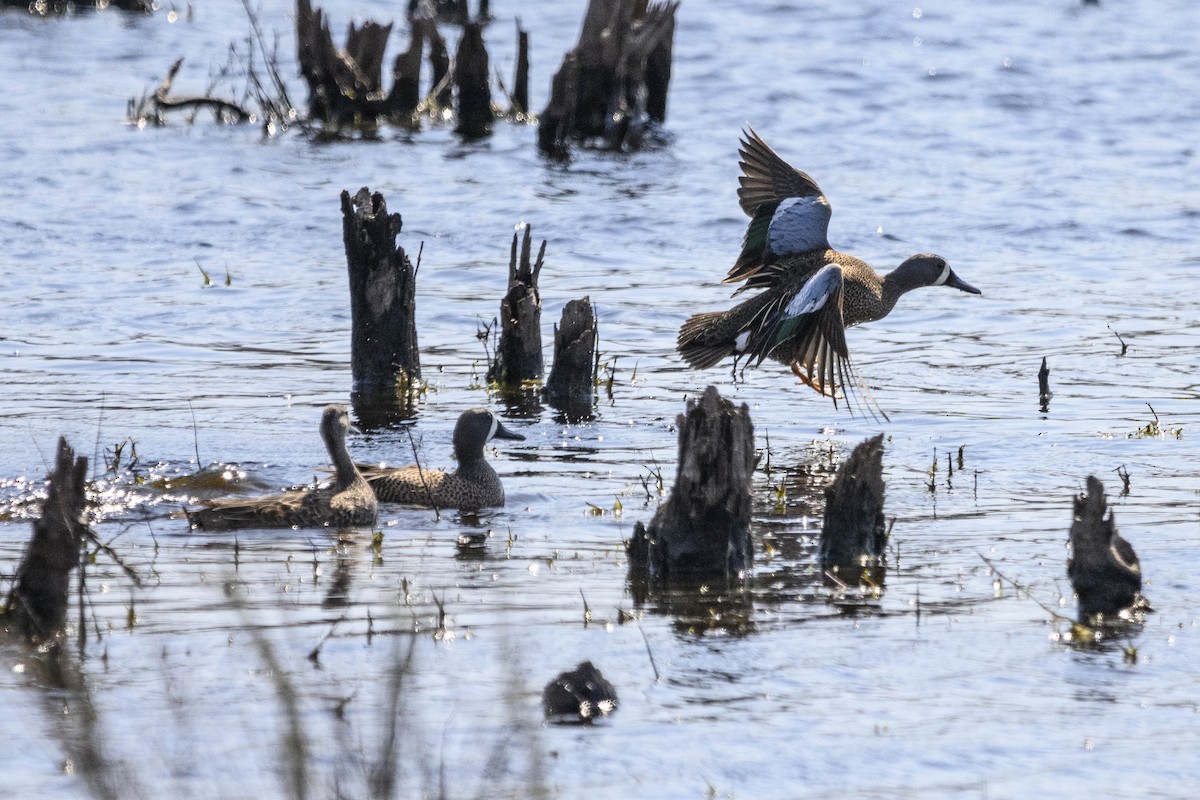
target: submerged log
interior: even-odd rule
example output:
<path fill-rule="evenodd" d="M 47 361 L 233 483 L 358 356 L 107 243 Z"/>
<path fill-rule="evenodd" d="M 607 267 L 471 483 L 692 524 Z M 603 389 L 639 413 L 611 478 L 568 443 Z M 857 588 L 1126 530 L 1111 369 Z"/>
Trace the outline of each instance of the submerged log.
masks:
<path fill-rule="evenodd" d="M 566 153 L 568 142 L 599 138 L 606 149 L 617 149 L 636 145 L 650 122 L 665 120 L 667 91 L 670 82 L 676 1 L 648 3 L 644 0 L 590 0 L 576 48 L 567 53 L 552 82 L 550 101 L 539 119 L 539 146 L 545 153 L 561 157 Z"/>
<path fill-rule="evenodd" d="M 689 400 L 685 414 L 678 416 L 679 448 L 676 480 L 669 499 L 657 511 L 648 529 L 638 522 L 628 546 L 631 576 L 636 580 L 706 580 L 723 577 L 744 580 L 753 560 L 749 529 L 751 505 L 751 480 L 755 457 L 753 427 L 746 404 L 738 408 L 720 396 L 715 387 L 709 386 L 698 400 Z"/>
<path fill-rule="evenodd" d="M 360 422 L 368 427 L 411 416 L 412 405 L 421 376 L 415 317 L 415 284 L 417 271 L 395 239 L 403 228 L 400 214 L 389 214 L 383 196 L 363 186 L 352 199 L 348 191 L 341 192 L 343 231 L 350 285 L 352 329 L 351 356 L 353 382 L 352 401 Z"/>
<path fill-rule="evenodd" d="M 514 231 L 511 249 L 507 292 L 501 303 L 499 342 L 494 360 L 488 371 L 488 381 L 499 385 L 503 391 L 518 389 L 523 382 L 541 380 L 544 370 L 540 324 L 541 303 L 537 283 L 544 260 L 546 241 L 542 242 L 536 261 L 531 261 L 531 228 L 526 223 L 519 226 L 523 231 L 518 252 L 518 233 Z"/>
<path fill-rule="evenodd" d="M 871 570 L 883 566 L 887 541 L 883 510 L 885 486 L 882 475 L 883 433 L 858 444 L 839 469 L 832 484 L 825 491 L 825 509 L 820 541 L 820 557 L 822 569 L 828 574 L 842 574 L 856 581 L 861 578 L 863 569 Z"/>
<path fill-rule="evenodd" d="M 16 631 L 28 641 L 47 640 L 65 626 L 70 584 L 70 573 L 80 561 L 80 548 L 86 534 L 83 510 L 86 502 L 85 489 L 88 459 L 81 456 L 77 458 L 64 438 L 59 438 L 55 466 L 49 477 L 51 485 L 40 517 L 34 524 L 34 533 L 16 575 L 16 580 L 8 598 L 2 619 L 4 627 Z"/>
<path fill-rule="evenodd" d="M 488 135 L 494 117 L 491 103 L 490 80 L 488 55 L 483 43 L 481 22 L 470 22 L 465 25 L 455 58 L 454 80 L 457 91 L 458 117 L 456 132 L 468 138 L 478 138 Z"/>
<path fill-rule="evenodd" d="M 562 673 L 550 682 L 543 691 L 543 708 L 546 717 L 554 722 L 565 723 L 588 724 L 599 718 L 608 716 L 617 709 L 618 700 L 615 688 L 590 661 L 583 661 L 575 670 Z"/>
<path fill-rule="evenodd" d="M 561 319 L 554 331 L 554 360 L 544 391 L 547 402 L 573 419 L 589 418 L 594 410 L 597 373 L 596 347 L 597 333 L 596 315 L 589 297 L 569 301 L 563 309 Z"/>
<path fill-rule="evenodd" d="M 1124 610 L 1144 604 L 1140 597 L 1142 582 L 1139 560 L 1131 545 L 1117 532 L 1112 513 L 1108 510 L 1103 485 L 1096 477 L 1087 476 L 1086 493 L 1073 499 L 1074 518 L 1069 535 L 1072 552 L 1067 571 L 1078 600 L 1079 613 L 1085 622 L 1114 617 Z"/>

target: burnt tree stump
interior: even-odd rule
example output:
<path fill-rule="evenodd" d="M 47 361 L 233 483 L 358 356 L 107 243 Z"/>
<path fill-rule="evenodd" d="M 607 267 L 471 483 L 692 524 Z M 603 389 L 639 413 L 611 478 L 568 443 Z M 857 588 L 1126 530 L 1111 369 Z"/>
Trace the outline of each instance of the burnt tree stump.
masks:
<path fill-rule="evenodd" d="M 709 386 L 698 400 L 689 400 L 686 412 L 678 417 L 679 449 L 676 479 L 669 498 L 657 511 L 648 528 L 638 522 L 627 548 L 633 580 L 706 580 L 724 578 L 746 579 L 753 558 L 749 528 L 751 508 L 751 479 L 755 460 L 753 427 L 746 404 L 739 408 L 721 397 L 715 387 Z"/>
<path fill-rule="evenodd" d="M 430 29 L 436 32 L 435 26 L 425 20 L 418 18 L 411 21 L 409 48 L 396 56 L 393 65 L 393 82 L 386 104 L 387 113 L 395 118 L 413 114 L 421 102 L 420 85 L 420 75 L 424 44 Z"/>
<path fill-rule="evenodd" d="M 539 148 L 556 158 L 566 156 L 568 142 L 598 139 L 607 150 L 636 145 L 650 123 L 665 120 L 667 91 L 670 82 L 676 1 L 649 3 L 645 0 L 590 0 L 576 48 L 567 53 L 552 82 L 550 99 L 539 120 Z"/>
<path fill-rule="evenodd" d="M 4 628 L 15 631 L 30 642 L 47 640 L 65 626 L 70 584 L 70 573 L 80 561 L 80 549 L 88 530 L 82 516 L 86 501 L 85 487 L 88 459 L 81 456 L 77 458 L 64 438 L 59 438 L 54 470 L 50 474 L 50 489 L 39 519 L 34 524 L 34 531 L 27 550 L 17 570 L 15 583 L 8 597 L 2 618 Z"/>
<path fill-rule="evenodd" d="M 368 427 L 411 416 L 412 405 L 421 377 L 415 318 L 415 284 L 417 271 L 395 239 L 403 228 L 400 214 L 389 214 L 383 196 L 364 187 L 352 198 L 347 190 L 341 193 L 343 232 L 350 286 L 352 329 L 351 353 L 352 373 L 352 402 L 361 422 Z"/>
<path fill-rule="evenodd" d="M 547 402 L 573 419 L 585 419 L 591 416 L 594 408 L 597 371 L 596 355 L 597 329 L 596 315 L 589 297 L 569 301 L 563 309 L 560 323 L 555 327 L 553 364 L 543 392 Z"/>
<path fill-rule="evenodd" d="M 456 132 L 468 138 L 478 138 L 488 135 L 493 118 L 489 74 L 489 62 L 482 36 L 482 23 L 470 22 L 465 25 L 455 58 L 454 79 L 457 92 L 458 116 Z"/>
<path fill-rule="evenodd" d="M 528 80 L 529 64 L 528 52 L 529 44 L 528 34 L 521 26 L 519 18 L 516 22 L 517 48 L 517 57 L 514 74 L 512 103 L 509 114 L 516 118 L 526 118 L 529 113 Z"/>
<path fill-rule="evenodd" d="M 377 116 L 387 112 L 388 104 L 382 89 L 382 58 L 392 26 L 369 21 L 360 26 L 351 23 L 348 27 L 346 46 L 343 51 L 334 45 L 327 20 L 323 11 L 312 6 L 309 0 L 297 0 L 297 31 L 298 57 L 301 73 L 309 87 L 309 117 L 329 124 L 340 125 L 372 124 Z"/>
<path fill-rule="evenodd" d="M 565 724 L 589 724 L 598 718 L 605 717 L 614 712 L 618 705 L 618 698 L 614 687 L 590 661 L 583 661 L 574 670 L 560 674 L 545 687 L 543 693 L 543 708 L 545 715 L 550 721 Z"/>
<path fill-rule="evenodd" d="M 1049 387 L 1049 376 L 1050 372 L 1046 357 L 1044 357 L 1038 374 L 1039 386 L 1039 409 L 1041 413 L 1048 413 L 1048 409 L 1049 403 L 1052 397 L 1052 393 Z"/>
<path fill-rule="evenodd" d="M 429 60 L 432 71 L 432 83 L 431 94 L 437 106 L 444 109 L 452 107 L 453 99 L 452 75 L 450 73 L 450 59 L 448 50 L 445 40 L 434 24 L 429 27 L 430 35 L 430 49 Z"/>
<path fill-rule="evenodd" d="M 1068 562 L 1067 572 L 1078 599 L 1079 612 L 1084 622 L 1091 623 L 1114 617 L 1124 610 L 1144 604 L 1140 597 L 1142 582 L 1140 562 L 1131 545 L 1117 532 L 1112 513 L 1108 509 L 1103 485 L 1097 478 L 1088 475 L 1085 493 L 1073 499 L 1073 522 L 1069 533 L 1072 555 Z"/>
<path fill-rule="evenodd" d="M 525 223 L 517 227 L 523 230 L 518 251 L 518 233 L 514 231 L 511 249 L 507 292 L 501 302 L 499 341 L 494 359 L 488 370 L 488 381 L 499 385 L 502 391 L 517 390 L 524 382 L 541 380 L 544 372 L 540 327 L 541 303 L 537 283 L 544 260 L 546 241 L 542 242 L 536 261 L 531 261 L 531 227 Z"/>
<path fill-rule="evenodd" d="M 887 538 L 883 510 L 885 486 L 882 476 L 883 433 L 859 443 L 839 468 L 833 482 L 825 491 L 824 519 L 820 539 L 820 557 L 822 569 L 828 574 L 844 573 L 855 582 L 862 576 L 862 569 L 870 570 L 883 566 Z"/>

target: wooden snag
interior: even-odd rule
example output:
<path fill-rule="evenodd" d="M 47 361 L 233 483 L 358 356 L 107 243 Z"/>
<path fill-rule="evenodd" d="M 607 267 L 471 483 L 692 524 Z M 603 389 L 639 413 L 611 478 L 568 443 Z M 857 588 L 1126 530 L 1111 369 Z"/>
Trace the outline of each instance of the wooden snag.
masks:
<path fill-rule="evenodd" d="M 751 504 L 751 480 L 755 460 L 753 427 L 747 405 L 737 406 L 721 397 L 715 387 L 709 385 L 699 399 L 688 400 L 686 412 L 677 417 L 679 448 L 676 479 L 668 500 L 657 511 L 648 528 L 638 522 L 627 548 L 633 581 L 746 580 L 752 561 L 752 546 L 749 531 Z"/>

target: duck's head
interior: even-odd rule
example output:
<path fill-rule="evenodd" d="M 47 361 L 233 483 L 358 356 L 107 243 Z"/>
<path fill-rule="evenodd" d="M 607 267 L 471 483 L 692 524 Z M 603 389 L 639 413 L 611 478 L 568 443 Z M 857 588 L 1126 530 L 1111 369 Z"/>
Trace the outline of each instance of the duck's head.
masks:
<path fill-rule="evenodd" d="M 332 404 L 327 406 L 324 410 L 320 427 L 321 434 L 326 442 L 336 442 L 345 440 L 347 432 L 352 429 L 348 413 L 344 405 Z"/>
<path fill-rule="evenodd" d="M 920 254 L 911 256 L 899 265 L 893 273 L 908 288 L 945 285 L 971 294 L 982 294 L 980 290 L 959 278 L 953 271 L 945 259 L 935 254 Z"/>
<path fill-rule="evenodd" d="M 487 409 L 476 408 L 463 412 L 456 425 L 453 436 L 453 445 L 456 458 L 461 461 L 465 458 L 478 457 L 486 443 L 494 438 L 517 440 L 525 440 L 524 436 L 509 429 L 502 424 L 497 416 Z"/>

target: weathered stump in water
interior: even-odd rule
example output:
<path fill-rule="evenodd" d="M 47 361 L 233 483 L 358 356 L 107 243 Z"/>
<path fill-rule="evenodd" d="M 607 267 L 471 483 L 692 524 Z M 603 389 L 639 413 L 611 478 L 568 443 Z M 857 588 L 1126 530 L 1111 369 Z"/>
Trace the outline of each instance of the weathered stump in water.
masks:
<path fill-rule="evenodd" d="M 564 306 L 560 322 L 554 329 L 554 361 L 543 392 L 547 402 L 573 419 L 584 419 L 590 417 L 594 408 L 597 371 L 596 347 L 597 335 L 597 318 L 589 297 L 570 301 Z"/>
<path fill-rule="evenodd" d="M 529 61 L 528 55 L 529 39 L 528 34 L 521 26 L 519 18 L 516 22 L 517 46 L 517 58 L 515 67 L 511 108 L 509 114 L 515 117 L 526 117 L 529 113 L 528 81 Z"/>
<path fill-rule="evenodd" d="M 544 372 L 540 324 L 541 303 L 537 283 L 544 260 L 546 241 L 542 242 L 536 261 L 531 261 L 531 227 L 522 223 L 523 233 L 518 251 L 518 233 L 514 231 L 511 249 L 507 292 L 501 302 L 499 341 L 494 359 L 488 370 L 488 381 L 499 385 L 502 391 L 512 391 L 520 388 L 522 383 L 541 380 Z"/>
<path fill-rule="evenodd" d="M 425 41 L 431 31 L 436 36 L 436 28 L 431 22 L 417 18 L 411 22 L 409 48 L 396 56 L 393 65 L 393 83 L 386 102 L 386 111 L 389 116 L 400 117 L 412 114 L 421 102 L 420 83 L 420 73 Z"/>
<path fill-rule="evenodd" d="M 1073 556 L 1068 561 L 1067 572 L 1077 596 L 1080 616 L 1086 622 L 1104 621 L 1117 615 L 1123 610 L 1143 604 L 1140 597 L 1142 581 L 1139 560 L 1131 545 L 1117 533 L 1112 513 L 1108 510 L 1103 485 L 1096 477 L 1087 476 L 1086 493 L 1073 499 L 1074 516 L 1069 536 Z"/>
<path fill-rule="evenodd" d="M 55 467 L 50 475 L 50 488 L 40 517 L 34 524 L 34 532 L 24 557 L 17 570 L 16 579 L 0 619 L 4 628 L 15 631 L 29 641 L 47 640 L 65 626 L 70 584 L 70 573 L 79 563 L 81 546 L 87 532 L 82 514 L 86 501 L 85 487 L 88 459 L 81 456 L 77 458 L 64 438 L 59 438 Z"/>
<path fill-rule="evenodd" d="M 1043 413 L 1048 413 L 1048 407 L 1052 394 L 1049 387 L 1049 370 L 1046 357 L 1044 357 L 1038 374 L 1039 386 L 1039 395 L 1040 411 Z"/>
<path fill-rule="evenodd" d="M 614 687 L 590 661 L 583 661 L 575 670 L 562 673 L 550 682 L 543 691 L 543 707 L 545 715 L 550 721 L 562 723 L 589 724 L 598 718 L 607 716 L 617 709 L 618 698 Z"/>
<path fill-rule="evenodd" d="M 636 144 L 651 121 L 665 121 L 666 97 L 670 79 L 675 17 L 678 1 L 648 3 L 644 0 L 589 0 L 577 46 L 567 54 L 553 80 L 550 100 L 539 120 L 539 148 L 554 157 L 565 157 L 569 140 L 601 139 L 604 147 L 613 150 Z"/>
<path fill-rule="evenodd" d="M 478 138 L 488 135 L 494 117 L 491 102 L 489 66 L 488 56 L 482 38 L 482 25 L 478 22 L 470 22 L 465 25 L 455 58 L 454 80 L 457 92 L 457 107 L 458 121 L 455 131 L 467 138 Z"/>
<path fill-rule="evenodd" d="M 636 580 L 709 580 L 722 577 L 744 579 L 753 559 L 749 529 L 751 506 L 751 478 L 755 461 L 753 427 L 746 404 L 739 408 L 721 397 L 714 386 L 709 386 L 698 400 L 689 400 L 685 414 L 678 416 L 679 446 L 677 474 L 669 499 L 658 510 L 647 529 L 638 521 L 628 547 L 631 576 Z"/>
<path fill-rule="evenodd" d="M 389 214 L 383 196 L 363 186 L 352 199 L 348 191 L 341 192 L 343 231 L 350 285 L 352 329 L 351 355 L 352 373 L 352 401 L 360 422 L 368 427 L 411 416 L 412 405 L 421 377 L 415 318 L 415 292 L 416 270 L 396 239 L 402 227 L 400 214 Z"/>
<path fill-rule="evenodd" d="M 344 125 L 371 124 L 378 115 L 388 112 L 388 103 L 382 91 L 382 58 L 392 26 L 369 21 L 360 26 L 349 24 L 345 50 L 340 50 L 334 44 L 324 12 L 312 6 L 309 0 L 297 0 L 297 50 L 301 73 L 309 87 L 309 117 L 329 124 Z"/>
<path fill-rule="evenodd" d="M 823 572 L 847 582 L 858 582 L 864 574 L 877 581 L 875 573 L 883 564 L 887 539 L 883 510 L 885 487 L 882 475 L 883 433 L 858 444 L 838 470 L 833 482 L 825 491 L 825 509 L 820 541 L 820 558 Z"/>

